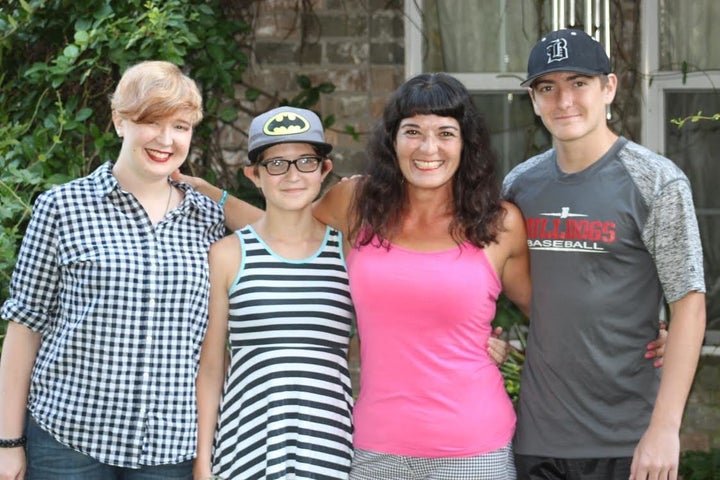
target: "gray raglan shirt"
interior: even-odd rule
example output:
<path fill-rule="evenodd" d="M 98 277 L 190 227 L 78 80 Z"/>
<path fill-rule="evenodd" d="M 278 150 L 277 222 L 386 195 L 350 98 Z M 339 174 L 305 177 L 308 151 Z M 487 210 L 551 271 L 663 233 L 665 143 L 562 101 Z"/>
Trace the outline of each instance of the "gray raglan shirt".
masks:
<path fill-rule="evenodd" d="M 527 160 L 508 173 L 503 186 L 504 196 L 520 207 L 526 219 L 533 289 L 527 355 L 522 377 L 515 445 L 515 453 L 560 458 L 629 457 L 648 425 L 662 372 L 644 357 L 646 345 L 657 336 L 659 310 L 664 296 L 668 302 L 677 301 L 691 291 L 705 291 L 702 252 L 689 181 L 682 171 L 669 160 L 621 137 L 603 157 L 583 171 L 569 175 L 558 169 L 554 149 Z"/>

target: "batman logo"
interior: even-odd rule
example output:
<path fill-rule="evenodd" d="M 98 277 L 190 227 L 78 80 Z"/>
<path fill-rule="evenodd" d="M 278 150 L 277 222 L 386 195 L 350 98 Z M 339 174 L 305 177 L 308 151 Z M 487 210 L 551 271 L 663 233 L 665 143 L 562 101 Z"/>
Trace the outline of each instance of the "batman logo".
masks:
<path fill-rule="evenodd" d="M 310 123 L 303 117 L 293 112 L 282 112 L 270 118 L 265 124 L 263 131 L 266 135 L 273 136 L 298 134 L 306 131 L 310 129 Z"/>

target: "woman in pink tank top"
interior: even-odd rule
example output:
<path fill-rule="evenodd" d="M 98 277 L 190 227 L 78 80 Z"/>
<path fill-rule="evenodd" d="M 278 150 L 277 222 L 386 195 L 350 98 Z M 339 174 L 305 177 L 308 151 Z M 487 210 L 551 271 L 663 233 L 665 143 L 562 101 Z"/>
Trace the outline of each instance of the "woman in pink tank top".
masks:
<path fill-rule="evenodd" d="M 361 350 L 361 376 L 359 397 L 355 406 L 354 459 L 350 479 L 515 479 L 511 443 L 516 417 L 497 366 L 488 358 L 486 344 L 491 333 L 496 300 L 501 291 L 527 313 L 530 294 L 528 254 L 523 219 L 516 207 L 501 200 L 488 131 L 463 84 L 447 74 L 420 74 L 404 83 L 393 95 L 369 144 L 367 176 L 337 184 L 316 204 L 316 217 L 345 231 L 355 246 L 347 256 L 351 291 L 356 310 Z"/>

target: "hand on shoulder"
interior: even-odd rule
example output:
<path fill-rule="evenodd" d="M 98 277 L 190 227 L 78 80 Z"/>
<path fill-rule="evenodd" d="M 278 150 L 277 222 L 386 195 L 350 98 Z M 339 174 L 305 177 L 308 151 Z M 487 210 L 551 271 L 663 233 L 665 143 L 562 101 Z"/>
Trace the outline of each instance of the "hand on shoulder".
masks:
<path fill-rule="evenodd" d="M 179 183 L 184 183 L 188 184 L 195 190 L 203 194 L 207 194 L 207 189 L 210 185 L 207 181 L 202 178 L 189 175 L 182 174 L 179 169 L 172 172 L 170 176 L 171 179 Z"/>

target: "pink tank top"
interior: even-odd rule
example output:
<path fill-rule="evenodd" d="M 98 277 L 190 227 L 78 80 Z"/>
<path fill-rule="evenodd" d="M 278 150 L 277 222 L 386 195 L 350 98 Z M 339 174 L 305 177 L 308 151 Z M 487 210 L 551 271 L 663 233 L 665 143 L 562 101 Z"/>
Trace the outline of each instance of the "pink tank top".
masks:
<path fill-rule="evenodd" d="M 352 298 L 356 309 L 361 349 L 360 390 L 354 411 L 354 444 L 356 448 L 399 455 L 431 458 L 474 456 L 501 448 L 511 440 L 515 424 L 515 412 L 504 387 L 502 376 L 486 350 L 501 284 L 495 271 L 482 250 L 465 243 L 462 248 L 433 252 L 411 251 L 394 245 L 388 250 L 370 245 L 351 250 L 347 259 Z"/>

